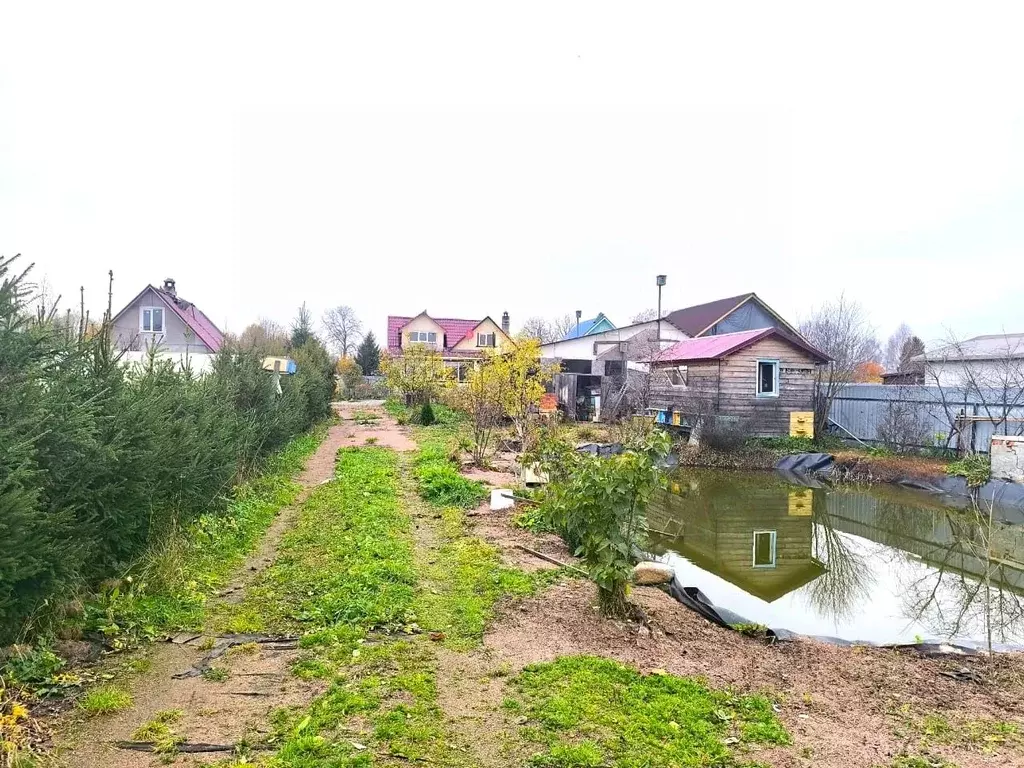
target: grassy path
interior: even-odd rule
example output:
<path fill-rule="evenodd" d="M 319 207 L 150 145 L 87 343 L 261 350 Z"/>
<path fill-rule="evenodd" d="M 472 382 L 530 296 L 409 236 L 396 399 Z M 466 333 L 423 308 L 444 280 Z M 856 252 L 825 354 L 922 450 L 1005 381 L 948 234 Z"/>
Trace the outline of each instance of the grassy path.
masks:
<path fill-rule="evenodd" d="M 214 763 L 223 768 L 337 768 L 378 765 L 423 765 L 462 768 L 534 764 L 539 766 L 746 765 L 736 751 L 745 744 L 784 744 L 788 738 L 765 699 L 711 690 L 702 683 L 669 675 L 646 676 L 607 658 L 572 656 L 523 668 L 511 664 L 483 642 L 500 600 L 533 596 L 568 576 L 556 569 L 527 573 L 503 564 L 498 548 L 470 533 L 466 513 L 486 496 L 483 486 L 460 475 L 449 458 L 455 436 L 451 428 L 416 428 L 417 452 L 398 452 L 387 446 L 412 447 L 408 434 L 377 409 L 348 410 L 348 420 L 333 429 L 302 477 L 307 496 L 296 514 L 282 515 L 233 591 L 207 608 L 205 638 L 157 648 L 151 669 L 136 680 L 130 709 L 91 719 L 64 757 L 64 765 L 130 768 L 161 762 Z M 205 755 L 182 755 L 181 750 L 198 742 L 232 745 L 231 751 Z M 159 756 L 112 748 L 119 738 L 150 742 Z M 295 637 L 298 642 L 253 642 L 261 637 Z M 253 635 L 227 647 L 233 632 Z M 174 678 L 198 664 L 201 675 Z M 224 654 L 204 661 L 211 648 Z"/>

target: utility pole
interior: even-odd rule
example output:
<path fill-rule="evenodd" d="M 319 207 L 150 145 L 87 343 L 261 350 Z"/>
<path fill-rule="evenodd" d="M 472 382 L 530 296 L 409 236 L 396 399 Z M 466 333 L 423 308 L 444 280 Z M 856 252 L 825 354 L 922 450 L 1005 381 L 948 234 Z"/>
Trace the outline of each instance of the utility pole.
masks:
<path fill-rule="evenodd" d="M 656 283 L 658 287 L 657 321 L 657 341 L 660 352 L 661 334 L 661 319 L 662 313 L 661 309 L 662 289 L 666 282 L 666 275 L 656 275 Z"/>

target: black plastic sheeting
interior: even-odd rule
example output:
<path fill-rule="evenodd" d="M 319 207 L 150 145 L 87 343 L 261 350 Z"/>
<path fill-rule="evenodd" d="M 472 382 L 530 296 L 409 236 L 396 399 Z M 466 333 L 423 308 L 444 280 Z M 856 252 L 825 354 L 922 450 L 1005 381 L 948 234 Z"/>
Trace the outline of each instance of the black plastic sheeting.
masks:
<path fill-rule="evenodd" d="M 776 469 L 785 472 L 801 475 L 810 475 L 830 472 L 834 462 L 832 455 L 825 453 L 802 453 L 783 456 L 776 465 Z"/>
<path fill-rule="evenodd" d="M 832 644 L 851 647 L 868 645 L 876 647 L 911 650 L 924 655 L 987 655 L 985 649 L 940 642 L 927 642 L 908 644 L 881 644 L 859 641 L 852 641 L 826 636 L 814 636 L 802 635 L 783 628 L 767 627 L 765 633 L 766 637 L 774 641 L 789 641 L 802 637 L 807 637 Z M 665 585 L 665 590 L 680 603 L 699 614 L 709 621 L 728 629 L 734 629 L 739 625 L 752 625 L 750 621 L 742 616 L 722 607 L 714 605 L 698 588 L 685 586 L 674 576 L 672 581 Z M 1004 645 L 995 645 L 993 649 L 1001 651 L 1020 650 L 1020 648 Z"/>

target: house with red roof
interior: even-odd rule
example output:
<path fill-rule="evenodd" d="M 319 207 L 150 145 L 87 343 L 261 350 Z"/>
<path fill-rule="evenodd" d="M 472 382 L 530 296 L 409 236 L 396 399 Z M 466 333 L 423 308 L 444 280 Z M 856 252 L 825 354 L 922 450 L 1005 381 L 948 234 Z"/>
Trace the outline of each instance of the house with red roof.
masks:
<path fill-rule="evenodd" d="M 387 351 L 391 356 L 401 356 L 411 345 L 424 345 L 438 351 L 446 362 L 460 371 L 460 380 L 466 362 L 481 358 L 488 352 L 499 350 L 504 346 L 511 343 L 509 312 L 503 312 L 500 326 L 488 316 L 480 320 L 439 317 L 430 316 L 425 310 L 416 316 L 388 316 Z"/>
<path fill-rule="evenodd" d="M 659 421 L 691 430 L 699 424 L 730 425 L 746 436 L 778 437 L 801 431 L 811 437 L 816 368 L 830 359 L 798 335 L 784 328 L 770 326 L 762 328 L 690 338 L 678 342 L 648 359 L 651 369 L 651 406 L 657 414 Z"/>
<path fill-rule="evenodd" d="M 157 346 L 162 352 L 193 355 L 212 355 L 219 351 L 223 343 L 223 334 L 210 318 L 195 305 L 178 295 L 175 280 L 167 278 L 160 289 L 149 284 L 113 317 L 112 321 L 114 344 L 119 351 L 144 351 Z"/>

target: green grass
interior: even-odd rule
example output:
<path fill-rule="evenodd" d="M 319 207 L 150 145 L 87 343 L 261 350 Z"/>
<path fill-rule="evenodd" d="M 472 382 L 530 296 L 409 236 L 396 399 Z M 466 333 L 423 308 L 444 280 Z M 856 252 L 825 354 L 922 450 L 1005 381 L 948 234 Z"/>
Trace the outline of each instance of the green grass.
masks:
<path fill-rule="evenodd" d="M 229 678 L 230 674 L 226 668 L 217 666 L 211 666 L 203 670 L 202 675 L 203 679 L 212 682 L 224 682 Z"/>
<path fill-rule="evenodd" d="M 340 451 L 335 482 L 318 489 L 303 505 L 297 527 L 284 538 L 276 561 L 246 598 L 268 629 L 303 631 L 302 654 L 292 669 L 299 678 L 328 680 L 327 689 L 306 708 L 279 710 L 274 719 L 273 743 L 278 747 L 268 761 L 275 768 L 338 768 L 371 765 L 376 755 L 416 762 L 455 765 L 456 749 L 437 704 L 436 659 L 426 637 L 413 635 L 408 639 L 388 639 L 388 635 L 414 629 L 417 578 L 413 563 L 412 521 L 400 502 L 397 455 L 384 448 L 353 448 Z M 356 714 L 367 724 L 368 732 L 354 736 L 343 729 Z"/>
<path fill-rule="evenodd" d="M 178 709 L 159 711 L 153 719 L 138 727 L 132 734 L 132 741 L 151 742 L 154 746 L 154 751 L 158 754 L 174 754 L 179 746 L 185 739 L 171 727 L 179 722 L 184 713 Z"/>
<path fill-rule="evenodd" d="M 130 708 L 133 703 L 132 696 L 126 691 L 113 685 L 106 685 L 93 688 L 79 701 L 79 708 L 91 716 L 115 713 Z"/>
<path fill-rule="evenodd" d="M 784 745 L 791 741 L 765 696 L 742 696 L 710 689 L 702 681 L 663 674 L 641 675 L 636 670 L 607 659 L 577 655 L 527 667 L 511 682 L 518 697 L 506 701 L 506 709 L 527 721 L 520 733 L 540 748 L 531 761 L 533 765 L 566 768 L 609 766 L 620 768 L 651 768 L 685 766 L 736 765 L 744 748 L 757 745 Z"/>
<path fill-rule="evenodd" d="M 488 496 L 483 484 L 468 479 L 460 475 L 452 460 L 451 435 L 441 435 L 420 450 L 414 462 L 414 473 L 421 497 L 434 505 L 443 507 L 452 506 L 468 509 L 475 507 Z"/>
<path fill-rule="evenodd" d="M 438 534 L 438 548 L 431 551 L 431 558 L 418 557 L 417 568 L 424 586 L 418 591 L 414 610 L 417 624 L 425 630 L 443 633 L 446 647 L 458 650 L 467 650 L 479 645 L 497 602 L 506 596 L 521 597 L 531 595 L 544 585 L 565 577 L 561 570 L 547 570 L 532 574 L 504 566 L 497 549 L 481 539 L 466 534 L 464 512 L 454 506 L 442 509 Z"/>
<path fill-rule="evenodd" d="M 392 451 L 376 447 L 343 449 L 338 455 L 337 480 L 316 490 L 304 504 L 296 527 L 284 537 L 273 565 L 265 571 L 240 604 L 216 617 L 215 624 L 227 628 L 246 626 L 249 631 L 289 631 L 318 630 L 341 624 L 363 628 L 398 629 L 408 623 L 407 615 L 413 600 L 416 578 L 412 563 L 412 547 L 409 518 L 397 501 L 397 458 Z"/>
<path fill-rule="evenodd" d="M 960 459 L 949 463 L 945 469 L 947 475 L 965 477 L 969 486 L 974 487 L 984 485 L 991 477 L 990 457 L 986 454 L 969 454 Z"/>
<path fill-rule="evenodd" d="M 236 489 L 225 511 L 203 516 L 185 528 L 167 537 L 133 568 L 124 584 L 105 593 L 86 606 L 86 629 L 103 633 L 114 647 L 126 647 L 171 631 L 202 628 L 204 622 L 206 603 L 210 596 L 224 585 L 249 552 L 255 548 L 278 511 L 294 501 L 301 488 L 292 480 L 326 435 L 325 427 L 295 439 L 269 463 L 262 475 Z"/>

